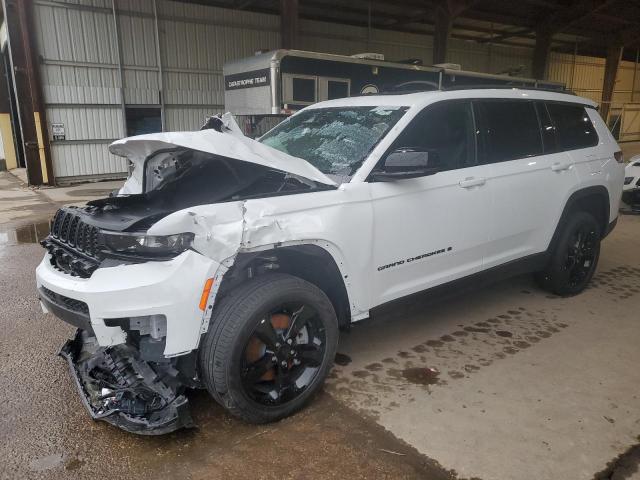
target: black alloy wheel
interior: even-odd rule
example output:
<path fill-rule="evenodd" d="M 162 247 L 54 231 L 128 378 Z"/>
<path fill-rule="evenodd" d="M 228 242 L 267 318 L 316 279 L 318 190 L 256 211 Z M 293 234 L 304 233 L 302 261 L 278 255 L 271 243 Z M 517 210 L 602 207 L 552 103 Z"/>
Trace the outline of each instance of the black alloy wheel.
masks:
<path fill-rule="evenodd" d="M 245 393 L 253 400 L 264 405 L 273 405 L 285 403 L 299 396 L 312 382 L 322 364 L 326 351 L 326 341 L 325 330 L 312 305 L 299 304 L 285 304 L 266 314 L 260 321 L 246 344 L 241 376 Z"/>
<path fill-rule="evenodd" d="M 232 414 L 252 423 L 265 423 L 283 418 L 300 409 L 320 388 L 333 363 L 338 339 L 338 322 L 333 305 L 325 293 L 316 286 L 295 276 L 279 273 L 269 273 L 249 280 L 231 291 L 215 306 L 208 329 L 201 344 L 199 355 L 201 377 L 211 395 Z"/>
<path fill-rule="evenodd" d="M 566 272 L 569 287 L 575 288 L 583 283 L 586 278 L 590 276 L 595 266 L 596 256 L 597 255 L 596 248 L 598 241 L 596 228 L 588 223 L 583 223 L 573 232 L 572 237 L 567 246 L 564 268 Z"/>
<path fill-rule="evenodd" d="M 536 280 L 543 289 L 560 296 L 569 296 L 578 294 L 584 290 L 595 272 L 599 258 L 601 237 L 601 232 L 599 224 L 591 214 L 583 211 L 572 213 L 570 218 L 565 222 L 558 238 L 551 253 L 549 262 L 545 270 L 536 274 Z"/>

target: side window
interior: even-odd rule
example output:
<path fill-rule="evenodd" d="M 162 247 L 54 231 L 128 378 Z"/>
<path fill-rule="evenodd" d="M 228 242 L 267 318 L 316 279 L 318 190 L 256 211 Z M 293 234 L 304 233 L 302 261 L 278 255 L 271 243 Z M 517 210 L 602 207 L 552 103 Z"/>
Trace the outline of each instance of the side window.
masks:
<path fill-rule="evenodd" d="M 535 104 L 538 115 L 543 143 L 544 153 L 546 154 L 558 152 L 560 149 L 557 143 L 555 128 L 547 110 L 544 102 L 535 102 Z"/>
<path fill-rule="evenodd" d="M 534 103 L 530 101 L 514 100 L 479 100 L 474 102 L 480 113 L 480 129 L 484 137 L 485 154 L 484 163 L 495 163 L 533 156 L 542 154 L 543 150 L 539 125 Z"/>
<path fill-rule="evenodd" d="M 598 144 L 598 137 L 594 127 L 584 107 L 579 105 L 565 104 L 559 103 L 547 102 L 546 105 L 556 130 L 556 136 L 558 140 L 559 146 L 562 150 L 570 150 L 591 147 Z"/>
<path fill-rule="evenodd" d="M 442 101 L 427 107 L 416 116 L 395 141 L 390 151 L 400 148 L 413 148 L 436 153 L 437 165 L 441 170 L 450 170 L 468 167 L 476 164 L 475 153 L 475 145 L 474 122 L 470 103 L 465 101 Z"/>

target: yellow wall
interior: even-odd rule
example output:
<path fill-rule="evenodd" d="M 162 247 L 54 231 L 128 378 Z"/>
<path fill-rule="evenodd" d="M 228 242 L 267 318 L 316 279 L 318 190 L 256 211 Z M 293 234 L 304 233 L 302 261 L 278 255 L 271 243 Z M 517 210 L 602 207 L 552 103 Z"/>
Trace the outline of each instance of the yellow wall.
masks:
<path fill-rule="evenodd" d="M 39 112 L 34 112 L 34 118 L 35 120 L 37 137 L 39 153 L 40 162 L 41 166 L 42 178 L 43 183 L 49 183 L 47 170 L 46 166 L 44 145 L 43 136 L 42 124 L 41 124 Z"/>
<path fill-rule="evenodd" d="M 2 137 L 2 141 L 7 168 L 8 169 L 13 169 L 18 167 L 14 142 L 13 137 L 11 118 L 9 113 L 0 113 L 0 136 Z"/>

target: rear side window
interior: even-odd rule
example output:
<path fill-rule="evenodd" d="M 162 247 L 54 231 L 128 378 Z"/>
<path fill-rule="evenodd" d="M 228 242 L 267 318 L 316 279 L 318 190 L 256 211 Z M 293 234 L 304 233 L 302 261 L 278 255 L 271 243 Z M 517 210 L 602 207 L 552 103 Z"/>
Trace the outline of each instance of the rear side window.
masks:
<path fill-rule="evenodd" d="M 495 163 L 533 156 L 542 154 L 543 150 L 542 142 L 537 115 L 533 102 L 512 100 L 479 100 L 473 102 L 480 114 L 480 129 L 484 138 L 484 163 Z"/>
<path fill-rule="evenodd" d="M 560 149 L 565 150 L 570 150 L 591 147 L 598 144 L 598 137 L 594 127 L 584 107 L 577 105 L 566 104 L 547 102 L 547 108 L 555 127 L 556 136 Z"/>

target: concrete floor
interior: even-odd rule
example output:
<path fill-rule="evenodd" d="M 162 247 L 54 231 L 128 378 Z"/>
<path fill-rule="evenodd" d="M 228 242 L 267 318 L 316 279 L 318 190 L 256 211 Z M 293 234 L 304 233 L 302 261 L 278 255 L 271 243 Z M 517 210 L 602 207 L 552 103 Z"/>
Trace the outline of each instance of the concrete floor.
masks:
<path fill-rule="evenodd" d="M 41 315 L 34 293 L 33 271 L 43 252 L 34 243 L 40 220 L 46 220 L 59 203 L 26 188 L 0 172 L 0 330 L 0 478 L 85 478 L 90 475 L 147 478 L 169 475 L 178 478 L 349 478 L 612 479 L 640 479 L 640 390 L 640 328 L 638 312 L 640 308 L 640 217 L 622 216 L 615 231 L 604 242 L 598 271 L 590 289 L 576 297 L 564 299 L 544 294 L 527 276 L 476 289 L 436 304 L 417 299 L 380 311 L 375 318 L 354 325 L 341 339 L 340 354 L 325 391 L 308 409 L 290 419 L 268 426 L 248 426 L 229 417 L 204 394 L 195 392 L 190 397 L 199 430 L 155 439 L 136 437 L 88 419 L 62 362 L 54 354 L 73 329 L 49 315 Z"/>
<path fill-rule="evenodd" d="M 369 417 L 418 450 L 463 477 L 478 477 L 484 479 L 587 479 L 606 469 L 608 463 L 638 443 L 640 431 L 640 269 L 640 217 L 622 216 L 615 232 L 604 242 L 598 271 L 589 290 L 573 298 L 557 298 L 540 291 L 527 276 L 473 291 L 436 305 L 415 301 L 382 313 L 378 318 L 355 325 L 350 334 L 343 337 L 339 350 L 353 360 L 346 366 L 336 368 L 329 389 L 334 397 Z M 640 479 L 637 452 L 633 451 L 635 476 L 615 477 Z"/>

